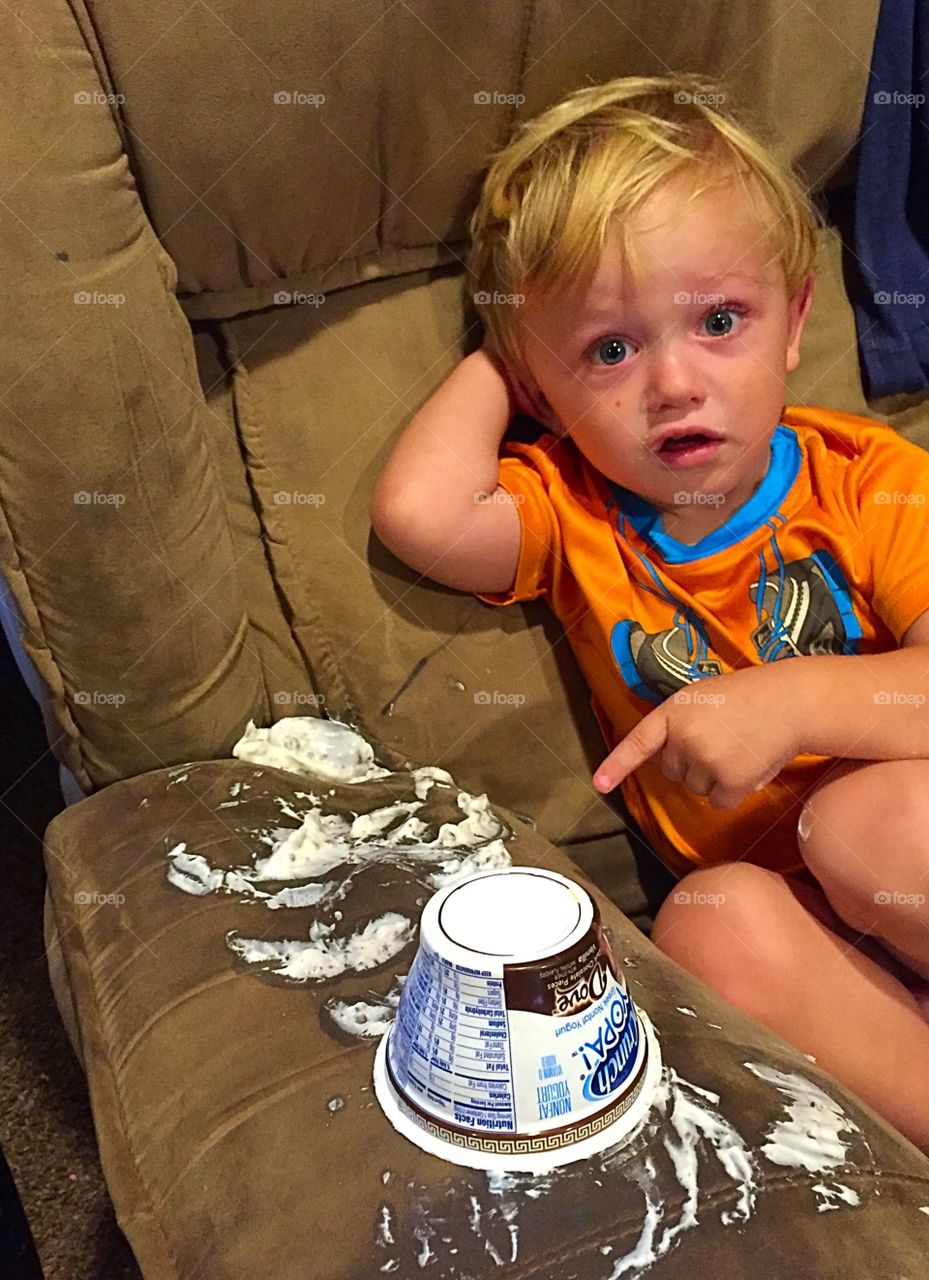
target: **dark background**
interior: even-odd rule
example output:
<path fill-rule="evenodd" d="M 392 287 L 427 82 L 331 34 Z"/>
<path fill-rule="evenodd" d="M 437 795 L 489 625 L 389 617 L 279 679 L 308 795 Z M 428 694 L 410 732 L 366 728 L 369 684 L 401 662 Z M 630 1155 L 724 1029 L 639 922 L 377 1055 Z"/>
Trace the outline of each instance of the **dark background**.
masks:
<path fill-rule="evenodd" d="M 49 748 L 40 711 L 20 676 L 4 636 L 0 631 L 0 692 L 4 732 L 0 738 L 0 1123 L 0 1146 L 12 1173 L 48 1280 L 140 1280 L 141 1274 L 115 1220 L 99 1162 L 85 1079 L 61 1024 L 48 979 L 43 936 L 44 869 L 41 843 L 47 823 L 63 808 L 56 762 Z M 15 1228 L 15 1216 L 0 1206 L 0 1277 L 4 1280 L 33 1280 L 23 1262 L 13 1263 L 2 1233 Z"/>

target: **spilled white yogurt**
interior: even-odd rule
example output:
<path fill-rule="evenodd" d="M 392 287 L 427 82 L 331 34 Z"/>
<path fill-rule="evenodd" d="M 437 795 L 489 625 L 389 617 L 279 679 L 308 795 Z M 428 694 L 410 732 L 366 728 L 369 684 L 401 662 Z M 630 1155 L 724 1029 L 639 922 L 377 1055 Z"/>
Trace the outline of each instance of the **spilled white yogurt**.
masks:
<path fill-rule="evenodd" d="M 477 1187 L 467 1194 L 463 1210 L 464 1225 L 474 1249 L 497 1269 L 519 1261 L 523 1229 L 522 1216 L 540 1200 L 551 1198 L 553 1203 L 570 1181 L 589 1182 L 592 1164 L 596 1171 L 595 1184 L 601 1187 L 623 1181 L 637 1185 L 643 1197 L 642 1225 L 637 1239 L 623 1255 L 616 1258 L 616 1245 L 604 1245 L 597 1249 L 604 1261 L 602 1280 L 611 1280 L 647 1269 L 670 1250 L 679 1234 L 696 1226 L 696 1172 L 705 1143 L 705 1134 L 726 1134 L 732 1148 L 744 1151 L 745 1145 L 737 1131 L 696 1096 L 706 1094 L 665 1067 L 653 1110 L 621 1145 L 592 1158 L 583 1165 L 567 1165 L 542 1175 L 494 1172 L 485 1174 L 486 1194 Z M 667 1196 L 667 1175 L 661 1190 L 655 1158 L 645 1149 L 630 1157 L 635 1141 L 647 1125 L 658 1132 L 658 1116 L 669 1116 L 681 1144 L 666 1137 L 664 1145 L 687 1195 L 678 1217 Z M 416 1240 L 411 1224 L 391 1216 L 390 1244 L 381 1230 L 375 1231 L 375 1244 L 391 1256 L 387 1260 L 399 1265 L 401 1256 L 409 1257 Z M 436 1262 L 447 1266 L 438 1273 L 449 1277 L 473 1274 L 466 1262 L 458 1268 L 455 1255 L 466 1246 L 459 1233 L 453 1232 L 436 1244 Z M 447 1196 L 434 1205 L 428 1188 L 411 1197 L 412 1216 L 446 1220 L 450 1206 Z M 743 1194 L 754 1188 L 754 1171 L 749 1158 L 743 1167 L 731 1160 L 722 1163 Z M 690 1150 L 687 1158 L 681 1159 L 683 1149 Z"/>
<path fill-rule="evenodd" d="M 356 1001 L 351 1003 L 335 999 L 328 1001 L 326 1007 L 335 1024 L 345 1033 L 363 1038 L 378 1038 L 386 1033 L 396 1016 L 402 989 L 407 975 L 399 975 L 386 995 L 382 997 L 376 996 L 373 1001 Z"/>
<path fill-rule="evenodd" d="M 242 736 L 232 749 L 233 756 L 249 763 L 268 766 L 300 774 L 309 772 L 333 781 L 356 782 L 388 776 L 391 771 L 375 765 L 373 748 L 363 736 L 340 722 L 320 717 L 286 717 L 266 728 L 257 728 L 250 719 Z"/>
<path fill-rule="evenodd" d="M 256 838 L 271 851 L 231 870 L 215 865 L 181 841 L 167 851 L 167 880 L 175 887 L 198 898 L 217 893 L 235 895 L 242 903 L 259 903 L 271 911 L 315 907 L 320 913 L 304 937 L 283 940 L 229 933 L 225 942 L 246 963 L 298 983 L 328 980 L 350 971 L 362 972 L 379 967 L 398 955 L 415 938 L 416 924 L 397 912 L 387 912 L 347 936 L 336 935 L 341 913 L 331 909 L 351 891 L 355 874 L 373 864 L 385 862 L 415 869 L 426 886 L 435 890 L 465 875 L 511 864 L 503 838 L 513 835 L 492 810 L 486 796 L 456 790 L 460 820 L 440 824 L 430 840 L 430 827 L 417 816 L 433 786 L 456 791 L 451 775 L 432 765 L 410 771 L 416 799 L 398 800 L 349 817 L 326 810 L 325 799 L 310 791 L 294 793 L 311 806 L 302 813 L 278 797 L 278 809 L 301 824 L 295 828 L 277 828 Z M 314 717 L 291 717 L 261 730 L 251 721 L 232 753 L 239 759 L 352 784 L 391 774 L 374 763 L 372 746 L 350 726 Z M 360 1003 L 329 1008 L 336 1024 L 366 1037 L 383 1033 L 397 1005 L 377 996 L 383 1002 L 365 1011 Z"/>
<path fill-rule="evenodd" d="M 839 1104 L 818 1085 L 792 1072 L 784 1072 L 770 1065 L 747 1061 L 744 1066 L 759 1078 L 772 1085 L 788 1100 L 784 1105 L 787 1117 L 776 1122 L 769 1131 L 761 1152 L 774 1164 L 803 1168 L 812 1172 L 822 1172 L 846 1161 L 850 1143 L 841 1137 L 844 1133 L 861 1135 L 861 1130 L 844 1112 Z"/>
<path fill-rule="evenodd" d="M 461 1228 L 430 1240 L 437 1276 L 465 1278 L 474 1272 L 473 1253 L 466 1252 L 466 1241 L 496 1268 L 518 1262 L 527 1217 L 539 1201 L 566 1199 L 571 1181 L 580 1179 L 593 1195 L 593 1187 L 603 1188 L 609 1204 L 610 1189 L 631 1183 L 641 1196 L 640 1228 L 633 1242 L 601 1244 L 596 1250 L 604 1262 L 600 1280 L 643 1276 L 672 1251 L 683 1235 L 715 1213 L 723 1226 L 741 1228 L 750 1220 L 765 1189 L 764 1161 L 808 1169 L 810 1152 L 815 1147 L 821 1173 L 847 1166 L 845 1145 L 834 1141 L 835 1132 L 858 1130 L 833 1099 L 807 1079 L 757 1063 L 744 1065 L 791 1100 L 788 1108 L 811 1098 L 830 1118 L 802 1151 L 770 1139 L 781 1123 L 772 1124 L 768 1142 L 756 1150 L 723 1111 L 719 1094 L 684 1079 L 673 1067 L 665 1065 L 653 1109 L 621 1144 L 580 1165 L 567 1165 L 542 1175 L 519 1173 L 482 1174 L 487 1186 L 463 1183 L 459 1199 L 410 1183 L 405 1197 L 411 1212 L 402 1218 L 385 1203 L 379 1212 L 391 1231 L 375 1228 L 375 1246 L 387 1256 L 380 1270 L 398 1269 L 403 1258 L 415 1257 L 421 1233 L 414 1228 L 423 1218 L 448 1223 L 451 1205 L 461 1203 Z M 821 1180 L 810 1185 L 817 1211 L 859 1206 L 861 1194 L 837 1180 Z M 732 1208 L 721 1208 L 720 1174 L 731 1189 Z M 466 1255 L 466 1261 L 458 1262 L 459 1251 Z"/>
<path fill-rule="evenodd" d="M 332 937 L 336 926 L 314 921 L 309 930 L 309 939 L 279 941 L 256 938 L 242 938 L 232 932 L 227 938 L 227 944 L 237 955 L 253 963 L 263 963 L 268 968 L 296 982 L 336 977 L 349 970 L 360 972 L 381 966 L 410 945 L 415 935 L 415 925 L 408 919 L 396 912 L 388 912 L 367 924 L 362 930 L 345 937 Z"/>
<path fill-rule="evenodd" d="M 429 765 L 411 771 L 417 800 L 399 800 L 356 815 L 350 820 L 336 812 L 325 813 L 321 798 L 313 793 L 298 793 L 313 803 L 308 812 L 299 813 L 280 800 L 281 810 L 301 823 L 297 828 L 278 828 L 262 839 L 271 845 L 270 853 L 232 871 L 214 867 L 203 855 L 191 852 L 183 841 L 168 851 L 168 881 L 186 892 L 200 896 L 216 892 L 233 893 L 259 901 L 269 908 L 330 905 L 351 890 L 352 870 L 378 862 L 406 864 L 435 863 L 435 870 L 424 877 L 429 888 L 437 889 L 463 875 L 510 865 L 503 838 L 509 833 L 489 805 L 486 793 L 477 796 L 459 790 L 455 799 L 463 817 L 457 822 L 443 822 L 432 840 L 425 839 L 428 828 L 416 815 L 433 785 L 453 789 L 454 783 L 448 772 Z M 257 730 L 251 721 L 246 735 L 234 749 L 234 754 L 258 753 L 267 763 L 306 773 L 337 772 L 341 782 L 358 782 L 390 772 L 371 768 L 371 746 L 350 727 L 325 720 L 326 730 L 320 735 L 315 717 L 297 717 L 280 721 L 269 730 Z M 307 881 L 301 889 L 287 888 L 271 893 L 259 887 L 268 882 Z M 337 867 L 347 869 L 341 880 L 320 881 Z M 295 722 L 300 722 L 299 731 L 283 729 Z M 281 742 L 269 741 L 276 732 Z"/>

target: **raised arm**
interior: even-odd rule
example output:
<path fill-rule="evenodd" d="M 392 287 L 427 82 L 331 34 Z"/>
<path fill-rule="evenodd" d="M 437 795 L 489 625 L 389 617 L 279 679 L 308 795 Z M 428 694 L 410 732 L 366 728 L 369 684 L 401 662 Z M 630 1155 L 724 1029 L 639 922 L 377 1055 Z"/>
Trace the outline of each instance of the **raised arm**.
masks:
<path fill-rule="evenodd" d="M 434 580 L 464 591 L 492 592 L 508 590 L 515 577 L 520 544 L 520 519 L 508 494 L 498 486 L 500 442 L 512 415 L 507 385 L 495 361 L 481 349 L 464 358 L 406 426 L 374 488 L 370 509 L 371 523 L 380 540 L 402 561 Z"/>

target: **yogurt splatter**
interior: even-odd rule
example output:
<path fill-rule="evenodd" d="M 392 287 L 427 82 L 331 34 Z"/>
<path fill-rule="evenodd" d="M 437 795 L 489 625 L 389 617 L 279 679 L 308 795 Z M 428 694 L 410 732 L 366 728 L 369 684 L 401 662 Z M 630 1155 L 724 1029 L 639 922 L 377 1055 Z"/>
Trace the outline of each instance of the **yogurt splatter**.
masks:
<path fill-rule="evenodd" d="M 756 1062 L 747 1062 L 743 1065 L 759 1078 L 772 1085 L 790 1100 L 785 1106 L 787 1118 L 776 1122 L 766 1135 L 768 1140 L 761 1148 L 763 1154 L 774 1164 L 797 1167 L 820 1173 L 847 1161 L 849 1145 L 840 1135 L 844 1132 L 861 1135 L 861 1130 L 844 1112 L 841 1106 L 819 1086 L 795 1073 L 782 1071 L 770 1065 Z"/>
<path fill-rule="evenodd" d="M 507 1261 L 516 1262 L 518 1254 L 518 1215 L 519 1203 L 515 1192 L 518 1186 L 517 1179 L 506 1173 L 490 1172 L 487 1176 L 489 1190 L 500 1199 L 500 1213 L 507 1227 L 510 1239 L 510 1252 Z M 503 1258 L 497 1264 L 502 1265 Z"/>
<path fill-rule="evenodd" d="M 837 1183 L 830 1186 L 823 1183 L 813 1184 L 813 1191 L 823 1196 L 823 1200 L 818 1204 L 818 1212 L 841 1208 L 839 1204 L 832 1202 L 833 1197 L 855 1207 L 860 1204 L 860 1196 L 855 1190 Z"/>
<path fill-rule="evenodd" d="M 416 1228 L 424 1215 L 453 1229 L 439 1237 L 430 1237 L 430 1263 L 438 1280 L 462 1280 L 487 1266 L 504 1267 L 519 1259 L 523 1229 L 532 1232 L 532 1215 L 545 1212 L 545 1199 L 567 1204 L 582 1184 L 584 1198 L 602 1195 L 605 1216 L 623 1183 L 635 1186 L 641 1196 L 641 1227 L 633 1243 L 620 1255 L 621 1246 L 611 1242 L 597 1247 L 604 1267 L 600 1280 L 640 1277 L 674 1249 L 682 1236 L 717 1211 L 722 1225 L 740 1227 L 750 1220 L 764 1191 L 763 1159 L 826 1171 L 847 1161 L 845 1145 L 829 1138 L 839 1130 L 860 1132 L 837 1104 L 811 1081 L 757 1061 L 744 1066 L 790 1099 L 791 1120 L 775 1123 L 761 1149 L 754 1149 L 722 1109 L 719 1095 L 684 1078 L 666 1063 L 653 1108 L 622 1143 L 580 1165 L 566 1165 L 539 1176 L 523 1173 L 489 1173 L 477 1176 L 486 1181 L 486 1192 L 472 1180 L 462 1182 L 457 1194 L 420 1188 L 411 1198 L 411 1215 L 391 1219 L 393 1261 L 417 1257 L 422 1243 Z M 860 1193 L 836 1180 L 812 1182 L 819 1212 L 859 1206 Z M 736 1200 L 728 1209 L 719 1208 L 719 1177 L 708 1179 L 706 1166 L 716 1160 Z M 789 1137 L 783 1129 L 813 1127 L 813 1117 L 820 1131 L 810 1147 Z M 701 1201 L 701 1183 L 712 1182 L 714 1205 Z M 929 1205 L 918 1208 L 929 1215 Z M 675 1194 L 675 1182 L 684 1195 Z"/>
<path fill-rule="evenodd" d="M 511 860 L 501 841 L 495 840 L 477 852 L 462 857 L 443 860 L 438 870 L 427 877 L 427 882 L 433 889 L 438 890 L 465 876 L 484 871 L 495 870 L 509 865 Z"/>
<path fill-rule="evenodd" d="M 430 826 L 417 815 L 432 788 L 456 789 L 450 774 L 436 766 L 424 766 L 410 771 L 416 799 L 398 800 L 352 816 L 324 811 L 324 799 L 312 792 L 298 791 L 297 798 L 311 802 L 309 811 L 300 813 L 285 799 L 277 797 L 279 811 L 301 825 L 255 831 L 256 843 L 270 845 L 270 852 L 232 870 L 214 865 L 180 841 L 167 851 L 167 881 L 191 895 L 235 894 L 242 903 L 260 903 L 270 910 L 315 907 L 337 922 L 342 914 L 331 909 L 351 891 L 354 876 L 369 865 L 387 863 L 414 871 L 430 889 L 437 889 L 465 875 L 511 864 L 504 840 L 514 834 L 491 809 L 487 796 L 456 791 L 461 820 Z M 295 983 L 333 978 L 349 970 L 362 971 L 380 966 L 401 952 L 415 937 L 415 925 L 395 912 L 384 915 L 348 937 L 334 937 L 335 924 L 317 916 L 306 937 L 278 940 L 227 934 L 227 945 L 243 960 Z M 295 772 L 315 774 L 345 784 L 391 775 L 374 764 L 372 745 L 347 725 L 314 717 L 292 717 L 261 730 L 251 722 L 232 752 L 238 758 Z M 377 1004 L 334 1002 L 328 1010 L 341 1029 L 367 1037 L 384 1034 L 397 1008 L 389 997 L 375 997 Z M 338 868 L 339 878 L 323 878 Z"/>
<path fill-rule="evenodd" d="M 466 1277 L 479 1269 L 482 1258 L 501 1268 L 519 1260 L 523 1215 L 546 1212 L 540 1201 L 568 1198 L 574 1185 L 600 1186 L 606 1213 L 623 1181 L 637 1186 L 643 1199 L 641 1231 L 631 1248 L 619 1257 L 613 1244 L 599 1247 L 606 1269 L 601 1280 L 614 1280 L 646 1270 L 672 1249 L 682 1233 L 698 1225 L 698 1172 L 710 1153 L 719 1162 L 738 1195 L 737 1207 L 720 1215 L 726 1225 L 745 1222 L 754 1208 L 757 1191 L 758 1161 L 737 1129 L 718 1111 L 718 1096 L 683 1079 L 673 1068 L 664 1067 L 654 1108 L 620 1144 L 580 1165 L 561 1166 L 543 1175 L 520 1173 L 485 1173 L 486 1193 L 471 1183 L 457 1201 L 460 1228 L 432 1242 L 437 1277 Z M 415 1199 L 409 1224 L 395 1217 L 392 1228 L 398 1255 L 409 1257 L 417 1245 L 415 1225 L 424 1210 L 435 1221 L 451 1222 L 452 1202 L 449 1192 L 436 1204 L 424 1187 Z M 668 1167 L 686 1194 L 682 1205 L 668 1193 Z M 597 1177 L 591 1179 L 591 1161 L 595 1162 Z M 443 1249 L 446 1239 L 454 1242 L 454 1249 Z"/>
<path fill-rule="evenodd" d="M 264 901 L 268 907 L 314 905 L 338 889 L 341 897 L 350 890 L 353 870 L 383 861 L 415 869 L 422 863 L 437 863 L 437 869 L 425 878 L 430 887 L 438 889 L 461 875 L 506 866 L 511 862 L 503 840 L 512 834 L 489 807 L 486 794 L 475 796 L 459 790 L 456 801 L 464 816 L 458 823 L 444 822 L 432 840 L 426 840 L 427 825 L 414 816 L 424 801 L 397 801 L 349 819 L 338 813 L 324 813 L 319 805 L 302 815 L 289 811 L 302 824 L 296 828 L 277 828 L 257 838 L 271 845 L 271 852 L 250 865 L 227 870 L 212 866 L 204 856 L 189 852 L 185 841 L 168 850 L 170 882 L 190 894 L 201 895 L 216 892 L 238 892 Z M 316 890 L 309 889 L 291 902 L 287 890 L 272 895 L 257 887 L 266 882 L 318 880 L 336 868 L 347 868 L 346 878 Z M 414 771 L 415 789 L 445 784 L 431 775 L 441 771 L 426 768 Z"/>
<path fill-rule="evenodd" d="M 241 760 L 297 773 L 311 772 L 332 781 L 355 782 L 388 776 L 390 771 L 375 765 L 373 748 L 364 737 L 340 722 L 320 717 L 286 717 L 267 728 L 257 728 L 250 719 L 241 739 L 232 748 L 232 755 Z"/>
<path fill-rule="evenodd" d="M 169 866 L 167 874 L 168 881 L 188 893 L 200 896 L 220 890 L 239 893 L 256 901 L 261 901 L 270 909 L 316 905 L 325 899 L 334 899 L 341 887 L 338 882 L 313 883 L 296 887 L 287 887 L 273 894 L 258 889 L 241 868 L 227 871 L 212 866 L 203 856 L 187 852 L 186 842 L 181 842 L 168 851 Z"/>
<path fill-rule="evenodd" d="M 336 977 L 349 969 L 362 971 L 382 965 L 406 948 L 415 937 L 415 928 L 411 921 L 398 913 L 389 912 L 367 924 L 364 929 L 345 938 L 331 937 L 336 927 L 317 920 L 310 926 L 309 939 L 276 941 L 259 938 L 241 938 L 234 932 L 227 936 L 227 945 L 246 961 L 263 964 L 295 982 Z"/>
<path fill-rule="evenodd" d="M 386 1033 L 396 1016 L 401 992 L 406 975 L 399 975 L 387 995 L 382 997 L 376 996 L 374 1002 L 360 1001 L 349 1003 L 335 999 L 328 1001 L 326 1007 L 335 1024 L 346 1033 L 364 1038 L 377 1038 Z"/>
<path fill-rule="evenodd" d="M 199 763 L 195 762 L 188 762 L 169 771 L 169 775 L 170 780 L 167 785 L 169 789 L 174 786 L 181 784 L 188 780 L 190 773 L 196 771 L 199 767 Z"/>

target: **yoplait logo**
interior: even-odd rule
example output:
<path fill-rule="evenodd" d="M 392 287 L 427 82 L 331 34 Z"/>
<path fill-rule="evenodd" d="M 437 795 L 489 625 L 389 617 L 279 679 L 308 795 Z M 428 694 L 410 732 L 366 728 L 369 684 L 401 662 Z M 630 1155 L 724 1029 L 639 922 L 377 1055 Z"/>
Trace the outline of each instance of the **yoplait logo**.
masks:
<path fill-rule="evenodd" d="M 630 1000 L 618 991 L 607 1008 L 605 1017 L 592 1039 L 582 1044 L 575 1053 L 580 1053 L 588 1073 L 583 1084 L 583 1095 L 589 1101 L 602 1101 L 619 1088 L 631 1072 L 637 1054 L 639 1038 L 639 1027 Z"/>

